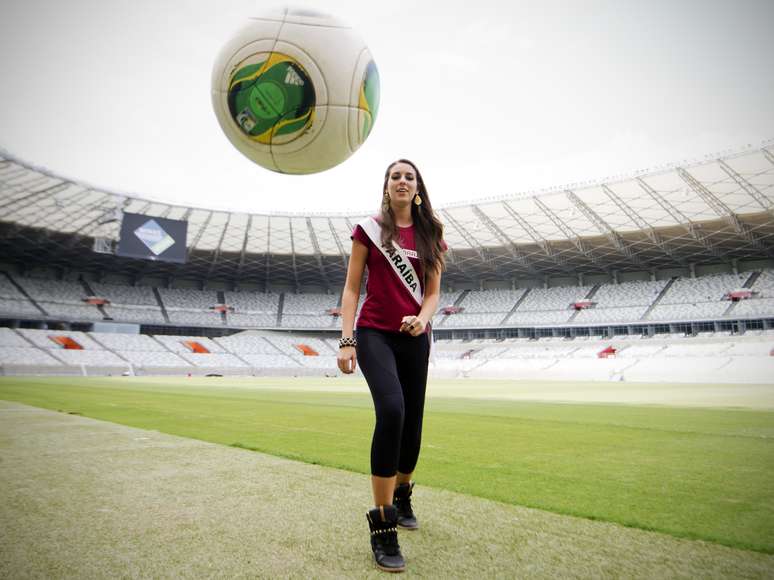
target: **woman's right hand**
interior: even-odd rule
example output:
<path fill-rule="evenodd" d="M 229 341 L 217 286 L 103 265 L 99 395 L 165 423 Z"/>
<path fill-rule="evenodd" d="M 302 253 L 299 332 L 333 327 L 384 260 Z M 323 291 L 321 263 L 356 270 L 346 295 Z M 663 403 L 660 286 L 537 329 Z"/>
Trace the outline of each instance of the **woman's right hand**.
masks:
<path fill-rule="evenodd" d="M 345 374 L 352 374 L 356 367 L 356 348 L 349 346 L 340 348 L 337 357 L 338 368 Z"/>

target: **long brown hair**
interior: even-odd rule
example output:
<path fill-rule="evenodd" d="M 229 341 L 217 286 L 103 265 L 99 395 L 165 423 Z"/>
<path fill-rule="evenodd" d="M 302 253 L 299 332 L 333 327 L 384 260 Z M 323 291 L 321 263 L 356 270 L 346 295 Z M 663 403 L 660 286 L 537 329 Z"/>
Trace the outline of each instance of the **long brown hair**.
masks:
<path fill-rule="evenodd" d="M 440 272 L 444 269 L 444 257 L 441 242 L 443 235 L 443 225 L 434 214 L 428 192 L 420 172 L 414 163 L 406 159 L 399 159 L 389 165 L 385 173 L 382 194 L 386 194 L 389 177 L 392 168 L 399 163 L 409 164 L 414 170 L 417 182 L 417 195 L 421 196 L 422 201 L 421 205 L 414 204 L 412 199 L 411 208 L 412 219 L 415 229 L 415 244 L 424 272 L 436 270 Z M 394 213 L 384 197 L 381 207 L 381 243 L 391 248 L 393 240 L 397 237 L 397 230 Z"/>

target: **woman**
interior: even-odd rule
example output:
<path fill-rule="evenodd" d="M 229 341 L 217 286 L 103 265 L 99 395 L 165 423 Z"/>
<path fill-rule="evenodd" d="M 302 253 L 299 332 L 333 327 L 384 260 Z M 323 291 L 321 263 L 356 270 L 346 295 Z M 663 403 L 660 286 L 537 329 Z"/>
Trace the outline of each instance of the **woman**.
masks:
<path fill-rule="evenodd" d="M 368 218 L 356 226 L 352 236 L 353 244 L 342 301 L 342 338 L 339 344 L 338 366 L 343 373 L 351 374 L 358 363 L 370 389 L 374 403 L 376 420 L 371 449 L 371 480 L 375 507 L 367 513 L 376 565 L 385 571 L 402 571 L 406 566 L 397 541 L 397 526 L 415 530 L 419 526 L 411 508 L 412 477 L 419 453 L 430 344 L 430 321 L 438 305 L 441 274 L 446 246 L 442 239 L 442 225 L 435 216 L 421 174 L 412 162 L 402 159 L 391 164 L 385 173 L 381 211 L 378 217 Z M 366 266 L 368 270 L 365 301 L 358 318 L 356 334 L 353 330 L 362 277 Z"/>

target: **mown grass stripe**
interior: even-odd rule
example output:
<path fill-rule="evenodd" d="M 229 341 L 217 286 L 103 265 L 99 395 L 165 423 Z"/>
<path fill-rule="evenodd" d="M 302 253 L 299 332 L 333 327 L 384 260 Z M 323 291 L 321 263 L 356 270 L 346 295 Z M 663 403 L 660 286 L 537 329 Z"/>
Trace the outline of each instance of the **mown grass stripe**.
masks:
<path fill-rule="evenodd" d="M 422 484 L 508 503 L 662 532 L 681 537 L 706 540 L 774 554 L 774 441 L 774 411 L 758 410 L 677 408 L 664 406 L 593 405 L 464 399 L 431 398 L 427 405 L 423 448 L 417 475 Z M 367 474 L 373 412 L 368 394 L 261 389 L 265 381 L 249 383 L 178 384 L 100 379 L 0 379 L 0 398 L 247 449 Z"/>

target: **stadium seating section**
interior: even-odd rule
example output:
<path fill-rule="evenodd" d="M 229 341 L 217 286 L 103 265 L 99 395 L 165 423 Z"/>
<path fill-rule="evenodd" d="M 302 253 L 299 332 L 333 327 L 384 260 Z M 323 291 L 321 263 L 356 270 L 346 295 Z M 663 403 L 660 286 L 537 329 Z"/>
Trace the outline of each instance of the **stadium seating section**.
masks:
<path fill-rule="evenodd" d="M 749 288 L 753 293 L 752 298 L 733 303 L 724 298 L 728 292 L 744 287 L 751 278 L 752 273 L 711 275 L 693 278 L 562 287 L 442 292 L 435 321 L 438 328 L 462 328 L 540 325 L 629 323 L 639 321 L 662 322 L 717 320 L 725 318 L 766 317 L 774 315 L 774 271 L 764 269 Z M 94 295 L 107 301 L 104 305 L 85 304 L 84 299 L 89 295 L 83 282 L 45 280 L 0 274 L 0 316 L 72 321 L 114 320 L 119 322 L 209 327 L 224 326 L 242 328 L 337 329 L 340 320 L 330 312 L 339 306 L 339 296 L 334 294 L 266 294 L 254 292 L 224 292 L 225 305 L 229 307 L 224 314 L 211 308 L 222 302 L 214 290 L 174 289 L 139 287 L 89 283 Z M 576 311 L 572 304 L 582 300 L 591 301 L 591 308 Z M 457 313 L 443 314 L 443 308 L 456 306 Z"/>
<path fill-rule="evenodd" d="M 560 380 L 564 379 L 591 380 L 769 382 L 774 374 L 774 330 L 757 330 L 741 336 L 707 333 L 694 337 L 676 335 L 595 337 L 487 340 L 445 340 L 434 343 L 435 362 L 430 373 L 439 377 L 462 377 Z M 336 340 L 276 331 L 246 331 L 215 339 L 191 336 L 148 335 L 0 328 L 0 365 L 5 372 L 16 373 L 124 374 L 203 373 L 211 372 L 249 375 L 282 374 L 336 374 Z M 64 348 L 68 343 L 76 343 L 81 349 Z M 600 357 L 604 353 L 613 353 L 611 357 Z"/>
<path fill-rule="evenodd" d="M 4 372 L 124 373 L 131 374 L 169 373 L 302 374 L 336 374 L 337 343 L 333 338 L 303 333 L 307 330 L 337 330 L 341 320 L 331 312 L 339 306 L 339 295 L 172 289 L 30 278 L 4 273 L 0 275 L 0 318 L 85 322 L 105 320 L 183 327 L 231 327 L 236 333 L 223 337 L 152 335 L 0 328 L 0 369 Z M 438 376 L 451 376 L 610 380 L 697 380 L 701 378 L 769 382 L 774 374 L 774 330 L 753 330 L 741 335 L 706 332 L 690 338 L 674 331 L 645 337 L 638 333 L 604 338 L 596 336 L 526 338 L 499 340 L 445 340 L 436 342 L 433 372 Z M 698 277 L 574 286 L 442 292 L 435 321 L 437 329 L 465 329 L 547 325 L 582 326 L 628 324 L 640 322 L 673 323 L 774 317 L 774 270 L 737 274 L 720 274 Z M 753 296 L 736 302 L 727 299 L 728 292 L 747 287 Z M 88 304 L 87 297 L 104 298 L 105 304 Z M 576 309 L 577 301 L 588 301 L 588 308 Z M 224 313 L 212 309 L 218 304 L 227 305 Z"/>

